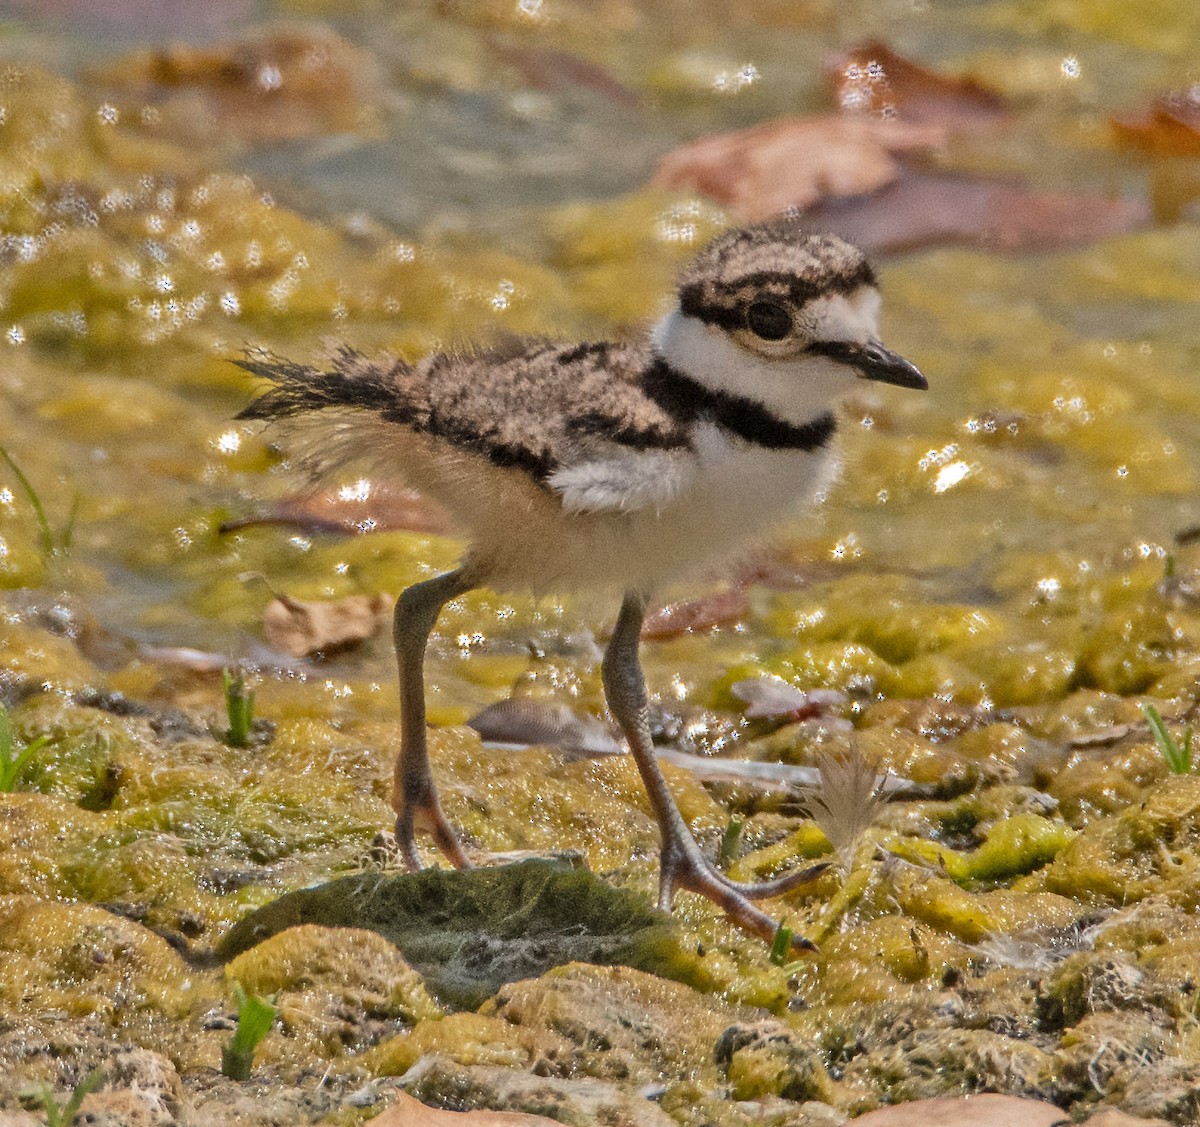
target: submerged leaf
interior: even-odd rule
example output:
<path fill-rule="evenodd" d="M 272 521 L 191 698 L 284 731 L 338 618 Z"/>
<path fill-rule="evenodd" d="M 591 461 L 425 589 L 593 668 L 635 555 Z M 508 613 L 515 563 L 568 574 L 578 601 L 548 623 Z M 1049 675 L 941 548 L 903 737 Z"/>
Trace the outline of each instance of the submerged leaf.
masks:
<path fill-rule="evenodd" d="M 641 633 L 643 639 L 667 639 L 736 621 L 744 617 L 749 612 L 749 599 L 742 589 L 732 589 L 712 593 L 695 598 L 676 601 L 650 613 L 644 621 Z"/>
<path fill-rule="evenodd" d="M 411 489 L 393 483 L 365 481 L 282 498 L 261 515 L 236 518 L 222 523 L 219 531 L 226 533 L 257 526 L 276 525 L 298 528 L 306 532 L 337 532 L 349 534 L 400 530 L 445 535 L 450 534 L 454 527 L 449 515 L 434 502 Z"/>
<path fill-rule="evenodd" d="M 193 140 L 197 131 L 254 141 L 280 141 L 351 132 L 370 134 L 378 129 L 377 67 L 374 58 L 331 30 L 310 26 L 203 47 L 179 43 L 136 51 L 99 70 L 98 77 L 124 94 L 158 106 L 162 130 L 182 140 Z"/>
<path fill-rule="evenodd" d="M 826 58 L 823 70 L 839 106 L 843 110 L 876 114 L 896 113 L 906 121 L 957 128 L 970 127 L 1004 118 L 1008 110 L 1001 96 L 969 77 L 949 78 L 929 70 L 896 52 L 881 42 L 873 41 Z"/>
<path fill-rule="evenodd" d="M 1132 148 L 1157 156 L 1200 157 L 1200 87 L 1194 86 L 1187 91 L 1167 93 L 1154 100 L 1150 107 L 1139 115 L 1130 114 L 1112 118 L 1111 126 L 1118 142 L 1125 147 Z"/>
<path fill-rule="evenodd" d="M 946 134 L 941 127 L 832 114 L 776 119 L 748 129 L 705 137 L 669 153 L 660 163 L 651 180 L 651 187 L 697 191 L 723 204 L 740 219 L 753 220 L 766 217 L 790 207 L 807 208 L 828 197 L 853 196 L 878 190 L 901 175 L 897 154 L 927 151 L 943 143 Z"/>
<path fill-rule="evenodd" d="M 808 223 L 837 233 L 869 250 L 899 251 L 950 242 L 963 242 L 1011 251 L 1038 250 L 1077 245 L 1133 230 L 1146 224 L 1151 216 L 1144 201 L 1079 194 L 1034 192 L 1018 182 L 950 173 L 909 170 L 875 193 L 848 199 L 829 199 L 802 213 Z"/>

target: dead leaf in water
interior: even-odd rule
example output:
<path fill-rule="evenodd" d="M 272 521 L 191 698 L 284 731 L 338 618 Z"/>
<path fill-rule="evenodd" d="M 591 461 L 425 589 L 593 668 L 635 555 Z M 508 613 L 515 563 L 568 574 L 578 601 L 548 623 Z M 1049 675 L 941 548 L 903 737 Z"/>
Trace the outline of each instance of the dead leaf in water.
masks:
<path fill-rule="evenodd" d="M 970 78 L 946 78 L 927 70 L 876 42 L 830 58 L 825 66 L 843 114 L 777 119 L 745 130 L 703 138 L 664 156 L 651 181 L 651 187 L 697 191 L 723 204 L 741 221 L 755 221 L 789 209 L 811 226 L 831 230 L 870 250 L 901 250 L 959 241 L 1007 250 L 1037 250 L 1078 245 L 1135 229 L 1149 221 L 1149 209 L 1142 201 L 1089 195 L 1036 192 L 1017 182 L 918 169 L 916 159 L 941 145 L 952 131 L 1004 120 L 1009 112 L 1002 97 Z"/>
<path fill-rule="evenodd" d="M 375 1127 L 561 1127 L 560 1122 L 531 1114 L 511 1112 L 500 1112 L 482 1109 L 463 1112 L 448 1111 L 427 1106 L 403 1092 L 399 1092 L 394 1103 L 379 1116 L 368 1121 Z"/>
<path fill-rule="evenodd" d="M 389 595 L 378 594 L 373 596 L 350 596 L 337 600 L 322 602 L 298 600 L 285 595 L 277 595 L 265 608 L 263 616 L 263 630 L 265 638 L 272 647 L 296 658 L 308 656 L 318 652 L 326 654 L 346 649 L 371 637 L 390 621 L 394 601 Z"/>
<path fill-rule="evenodd" d="M 749 612 L 749 600 L 743 590 L 733 589 L 708 594 L 700 597 L 673 602 L 650 613 L 642 625 L 641 638 L 663 640 L 737 621 Z"/>
<path fill-rule="evenodd" d="M 1035 192 L 1019 183 L 958 174 L 907 170 L 892 183 L 871 194 L 848 199 L 828 199 L 802 213 L 802 219 L 812 226 L 833 231 L 868 250 L 898 251 L 951 242 L 981 245 L 1009 251 L 1040 250 L 1081 245 L 1142 227 L 1151 219 L 1149 209 L 1143 201 L 1099 196 Z"/>
<path fill-rule="evenodd" d="M 827 57 L 823 66 L 825 77 L 841 110 L 876 115 L 897 114 L 904 121 L 950 128 L 965 128 L 1002 120 L 1009 114 L 1002 96 L 969 77 L 945 77 L 925 68 L 876 40 Z"/>
<path fill-rule="evenodd" d="M 223 522 L 219 531 L 226 533 L 250 527 L 273 525 L 295 527 L 307 532 L 336 532 L 355 534 L 378 531 L 409 531 L 442 535 L 451 535 L 455 527 L 446 511 L 432 501 L 411 489 L 386 483 L 370 482 L 369 488 L 337 487 L 283 498 L 262 515 L 243 517 Z"/>
<path fill-rule="evenodd" d="M 779 118 L 745 130 L 705 137 L 665 155 L 651 179 L 650 187 L 697 191 L 728 207 L 740 219 L 749 221 L 764 218 L 788 208 L 807 208 L 828 197 L 855 196 L 875 191 L 894 181 L 903 171 L 896 155 L 930 150 L 945 141 L 942 127 L 843 115 Z"/>
<path fill-rule="evenodd" d="M 379 89 L 374 58 L 330 30 L 315 26 L 203 47 L 179 43 L 137 51 L 97 70 L 96 78 L 154 108 L 163 133 L 181 133 L 194 140 L 214 136 L 273 142 L 345 133 L 370 133 L 378 130 L 379 110 L 373 91 Z"/>
<path fill-rule="evenodd" d="M 1148 110 L 1137 116 L 1129 115 L 1111 118 L 1110 124 L 1120 145 L 1157 156 L 1200 157 L 1200 87 L 1195 86 L 1187 91 L 1169 93 L 1155 99 Z"/>

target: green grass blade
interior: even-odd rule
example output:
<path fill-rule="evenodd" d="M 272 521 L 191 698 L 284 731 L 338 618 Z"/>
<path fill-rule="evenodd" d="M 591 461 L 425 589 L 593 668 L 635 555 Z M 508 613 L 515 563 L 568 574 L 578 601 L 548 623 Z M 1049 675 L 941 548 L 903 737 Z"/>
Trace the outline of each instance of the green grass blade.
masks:
<path fill-rule="evenodd" d="M 70 1099 L 61 1112 L 61 1121 L 64 1127 L 69 1127 L 74 1121 L 86 1096 L 100 1087 L 104 1081 L 104 1072 L 97 1067 L 87 1074 L 74 1089 Z"/>
<path fill-rule="evenodd" d="M 244 674 L 240 670 L 236 672 L 227 667 L 221 672 L 229 727 L 222 739 L 227 745 L 233 747 L 244 747 L 248 745 L 253 730 L 255 691 L 247 687 Z"/>
<path fill-rule="evenodd" d="M 26 765 L 31 759 L 48 741 L 49 737 L 43 736 L 37 738 L 19 751 L 15 751 L 16 747 L 12 732 L 11 721 L 6 708 L 0 704 L 0 793 L 9 793 L 16 789 L 16 785 L 20 775 Z"/>
<path fill-rule="evenodd" d="M 1142 704 L 1142 711 L 1157 746 L 1166 761 L 1171 772 L 1175 774 L 1188 774 L 1191 769 L 1191 745 L 1190 730 L 1183 747 L 1174 740 L 1160 714 L 1152 704 Z"/>
<path fill-rule="evenodd" d="M 240 983 L 235 982 L 233 987 L 238 1009 L 238 1024 L 232 1040 L 222 1047 L 222 1073 L 231 1079 L 244 1080 L 250 1077 L 255 1050 L 272 1028 L 277 1014 L 276 1007 L 265 999 L 246 992 Z"/>
<path fill-rule="evenodd" d="M 718 850 L 718 863 L 723 867 L 727 865 L 734 860 L 737 854 L 745 824 L 745 819 L 738 815 L 732 815 L 729 819 Z"/>
<path fill-rule="evenodd" d="M 44 508 L 38 495 L 32 484 L 9 454 L 5 448 L 0 445 L 0 457 L 7 465 L 16 478 L 19 485 L 33 508 L 39 527 L 43 550 L 46 556 L 54 555 L 54 540 Z"/>
<path fill-rule="evenodd" d="M 37 750 L 46 741 L 42 740 L 27 747 L 14 759 L 5 758 L 0 763 L 0 793 L 10 793 L 14 791 L 22 771 Z"/>
<path fill-rule="evenodd" d="M 785 966 L 791 953 L 794 930 L 781 922 L 776 932 L 769 954 L 770 962 L 777 966 Z"/>

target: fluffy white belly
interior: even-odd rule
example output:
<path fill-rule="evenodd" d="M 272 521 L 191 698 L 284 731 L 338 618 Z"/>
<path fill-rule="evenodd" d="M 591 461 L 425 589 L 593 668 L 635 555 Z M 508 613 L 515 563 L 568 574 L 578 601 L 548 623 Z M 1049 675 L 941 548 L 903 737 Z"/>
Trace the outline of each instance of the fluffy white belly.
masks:
<path fill-rule="evenodd" d="M 833 478 L 837 462 L 831 451 L 771 451 L 728 438 L 712 427 L 700 435 L 686 482 L 670 500 L 631 511 L 565 512 L 558 498 L 541 489 L 534 504 L 497 498 L 496 520 L 472 520 L 475 546 L 469 555 L 483 567 L 482 582 L 499 589 L 516 588 L 549 594 L 583 587 L 650 590 L 664 582 L 701 571 L 763 539 L 775 524 L 809 506 L 815 493 Z"/>

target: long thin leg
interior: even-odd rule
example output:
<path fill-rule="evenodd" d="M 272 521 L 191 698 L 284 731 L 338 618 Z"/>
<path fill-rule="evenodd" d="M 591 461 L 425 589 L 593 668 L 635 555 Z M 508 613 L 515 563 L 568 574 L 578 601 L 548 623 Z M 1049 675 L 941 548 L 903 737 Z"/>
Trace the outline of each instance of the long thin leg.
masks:
<path fill-rule="evenodd" d="M 627 593 L 601 666 L 607 702 L 625 735 L 644 782 L 660 832 L 661 848 L 659 907 L 669 912 L 675 890 L 680 887 L 704 896 L 716 903 L 739 926 L 771 943 L 779 929 L 777 923 L 749 901 L 756 896 L 771 896 L 813 880 L 828 866 L 820 865 L 761 886 L 736 884 L 714 869 L 703 856 L 680 812 L 655 757 L 649 730 L 647 696 L 638 650 L 646 603 L 644 595 Z M 796 935 L 792 945 L 799 950 L 815 951 L 813 943 Z"/>
<path fill-rule="evenodd" d="M 441 808 L 428 759 L 423 665 L 428 638 L 445 603 L 477 585 L 460 569 L 408 587 L 397 600 L 394 617 L 394 640 L 399 676 L 401 716 L 401 749 L 395 765 L 392 805 L 396 813 L 396 840 L 406 864 L 413 871 L 424 867 L 414 838 L 418 828 L 429 832 L 440 850 L 457 869 L 473 867 Z"/>

